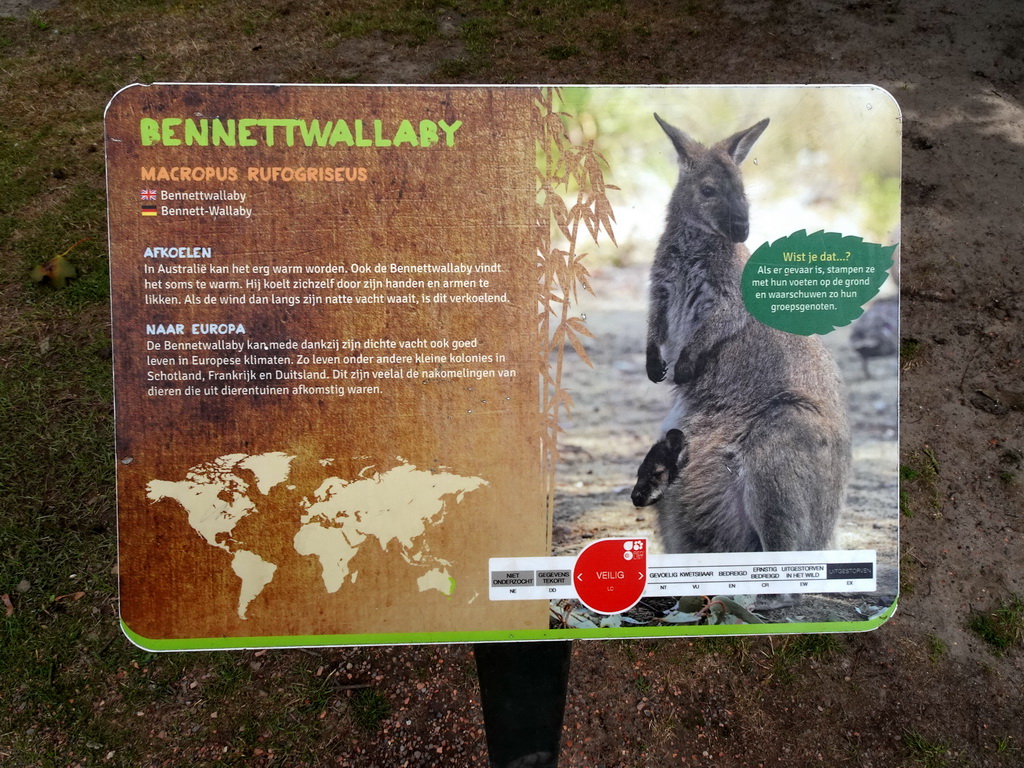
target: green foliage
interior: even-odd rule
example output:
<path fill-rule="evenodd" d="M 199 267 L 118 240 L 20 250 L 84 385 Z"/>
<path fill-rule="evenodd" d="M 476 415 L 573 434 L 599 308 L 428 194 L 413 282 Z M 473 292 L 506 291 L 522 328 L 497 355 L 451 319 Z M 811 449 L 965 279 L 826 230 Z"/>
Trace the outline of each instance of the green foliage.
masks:
<path fill-rule="evenodd" d="M 904 743 L 917 763 L 925 768 L 941 768 L 947 765 L 947 758 L 952 757 L 950 746 L 947 742 L 929 739 L 916 730 L 909 730 L 904 733 L 903 739 Z"/>
<path fill-rule="evenodd" d="M 50 24 L 38 11 L 32 11 L 29 15 L 29 21 L 34 28 L 39 31 L 46 31 L 50 29 Z"/>
<path fill-rule="evenodd" d="M 458 57 L 454 58 L 446 59 L 439 64 L 436 70 L 437 75 L 442 78 L 453 80 L 468 76 L 477 70 L 479 64 L 466 57 Z"/>
<path fill-rule="evenodd" d="M 996 655 L 1002 655 L 1014 647 L 1019 646 L 1024 638 L 1024 602 L 1018 595 L 1012 595 L 1009 599 L 1000 602 L 999 606 L 993 610 L 973 613 L 968 621 L 967 627 L 988 644 Z"/>
<path fill-rule="evenodd" d="M 38 731 L 66 732 L 66 750 L 50 764 L 66 764 L 65 758 L 86 744 L 122 738 L 128 722 L 95 722 L 78 701 L 106 683 L 109 661 L 124 647 L 115 622 L 115 540 L 110 354 L 102 153 L 94 150 L 101 138 L 102 99 L 86 107 L 66 98 L 68 85 L 59 82 L 66 63 L 56 60 L 41 69 L 34 54 L 24 55 L 25 33 L 39 27 L 33 21 L 3 21 L 0 32 L 16 34 L 19 42 L 0 48 L 1 55 L 23 54 L 0 62 L 9 81 L 9 100 L 0 119 L 0 300 L 4 321 L 0 326 L 0 580 L 0 593 L 9 595 L 11 616 L 0 607 L 0 683 L 8 722 L 20 735 L 13 748 L 16 764 L 33 764 L 53 746 L 52 740 L 40 746 Z M 22 92 L 52 81 L 50 96 L 26 111 L 15 104 Z M 31 283 L 33 267 L 56 266 L 45 281 Z M 59 289 L 57 276 L 74 277 Z"/>
<path fill-rule="evenodd" d="M 405 0 L 396 2 L 374 2 L 362 4 L 360 10 L 341 14 L 328 27 L 329 32 L 344 38 L 361 38 L 380 33 L 386 38 L 412 46 L 420 46 L 438 34 L 438 17 L 443 7 L 441 3 L 421 2 L 417 0 Z"/>
<path fill-rule="evenodd" d="M 647 676 L 640 674 L 634 679 L 635 687 L 638 693 L 642 696 L 647 696 L 652 691 L 652 684 L 650 680 Z"/>
<path fill-rule="evenodd" d="M 775 653 L 775 658 L 786 664 L 791 664 L 804 659 L 824 660 L 835 654 L 841 648 L 840 643 L 836 636 L 829 634 L 805 634 L 787 637 L 782 641 Z"/>
<path fill-rule="evenodd" d="M 208 695 L 214 698 L 229 698 L 243 694 L 252 681 L 253 677 L 251 668 L 247 659 L 240 654 L 228 653 L 210 653 L 205 655 L 213 665 L 212 673 L 205 689 Z"/>
<path fill-rule="evenodd" d="M 921 471 L 913 467 L 905 464 L 899 466 L 899 475 L 901 483 L 911 483 L 917 480 L 921 477 Z M 909 493 L 902 488 L 899 492 L 899 507 L 902 514 L 907 517 L 913 517 L 913 511 L 911 507 Z"/>
<path fill-rule="evenodd" d="M 500 25 L 495 19 L 486 17 L 477 17 L 465 20 L 460 27 L 460 35 L 463 41 L 466 53 L 472 57 L 477 57 L 482 63 L 487 61 L 502 32 Z"/>
<path fill-rule="evenodd" d="M 542 51 L 543 55 L 553 60 L 560 61 L 572 58 L 581 54 L 581 50 L 574 45 L 558 44 L 559 45 L 550 46 Z"/>
<path fill-rule="evenodd" d="M 807 660 L 822 661 L 835 655 L 841 648 L 840 641 L 832 634 L 807 634 L 787 636 L 779 639 L 771 639 L 769 656 L 773 675 L 782 682 L 791 682 L 796 676 L 800 664 Z"/>
<path fill-rule="evenodd" d="M 901 514 L 907 517 L 913 517 L 914 513 L 910 505 L 910 495 L 904 490 L 899 490 L 899 507 Z"/>
<path fill-rule="evenodd" d="M 918 479 L 921 475 L 921 471 L 913 467 L 906 465 L 900 465 L 899 472 L 900 480 L 906 482 L 912 481 Z"/>
<path fill-rule="evenodd" d="M 273 17 L 273 13 L 269 9 L 263 8 L 251 8 L 246 17 L 241 20 L 241 31 L 247 37 L 252 37 L 259 31 L 264 29 L 269 20 Z"/>
<path fill-rule="evenodd" d="M 37 165 L 41 160 L 43 137 L 39 135 L 26 136 L 20 131 L 12 131 L 10 125 L 5 125 L 4 130 L 0 130 L 0 242 L 9 241 L 21 220 L 18 212 L 45 188 L 46 176 L 44 169 Z"/>
<path fill-rule="evenodd" d="M 499 44 L 499 40 L 503 30 L 496 19 L 484 16 L 465 19 L 459 27 L 459 36 L 463 44 L 463 55 L 441 61 L 436 71 L 441 78 L 455 80 L 466 77 L 492 66 L 492 53 Z"/>
<path fill-rule="evenodd" d="M 391 713 L 391 704 L 385 696 L 375 689 L 371 687 L 359 690 L 353 696 L 351 702 L 353 717 L 360 728 L 369 731 L 376 730 L 380 724 Z"/>
<path fill-rule="evenodd" d="M 920 355 L 922 346 L 919 340 L 911 338 L 901 340 L 900 348 L 900 356 L 901 366 L 905 367 L 914 362 Z"/>
<path fill-rule="evenodd" d="M 908 517 L 913 517 L 912 492 L 924 499 L 937 515 L 942 505 L 937 483 L 939 472 L 939 464 L 933 449 L 926 444 L 920 450 L 909 453 L 906 462 L 900 465 L 899 473 L 901 486 L 899 497 L 901 512 Z"/>

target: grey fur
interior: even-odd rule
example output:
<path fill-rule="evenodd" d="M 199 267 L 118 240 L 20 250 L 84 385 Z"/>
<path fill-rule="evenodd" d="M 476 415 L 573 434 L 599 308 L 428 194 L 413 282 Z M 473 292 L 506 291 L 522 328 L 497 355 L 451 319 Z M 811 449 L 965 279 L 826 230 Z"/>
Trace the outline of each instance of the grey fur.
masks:
<path fill-rule="evenodd" d="M 666 552 L 708 552 L 818 550 L 830 547 L 842 503 L 850 462 L 850 442 L 843 386 L 835 364 L 818 338 L 791 335 L 759 323 L 746 311 L 741 294 L 741 273 L 749 252 L 742 244 L 749 232 L 748 207 L 738 166 L 769 123 L 766 119 L 707 148 L 655 116 L 678 150 L 680 171 L 651 271 L 646 369 L 652 381 L 661 381 L 670 370 L 674 389 L 672 410 L 663 429 L 678 428 L 687 436 L 688 461 L 656 502 L 661 539 Z"/>

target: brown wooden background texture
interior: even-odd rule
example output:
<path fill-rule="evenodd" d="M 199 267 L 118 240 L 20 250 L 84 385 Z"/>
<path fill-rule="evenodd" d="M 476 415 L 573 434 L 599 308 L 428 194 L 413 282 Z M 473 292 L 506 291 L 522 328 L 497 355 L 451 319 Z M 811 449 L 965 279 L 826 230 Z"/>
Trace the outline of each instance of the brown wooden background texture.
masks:
<path fill-rule="evenodd" d="M 107 143 L 117 429 L 119 533 L 122 618 L 133 631 L 152 639 L 528 629 L 546 627 L 547 603 L 491 603 L 487 598 L 487 557 L 548 554 L 545 501 L 539 457 L 537 294 L 533 90 L 483 89 L 156 85 L 123 90 L 107 110 Z M 146 323 L 244 322 L 249 340 L 478 337 L 481 352 L 506 354 L 515 379 L 385 380 L 382 394 L 345 396 L 147 397 Z M 146 246 L 211 245 L 215 264 L 260 264 L 501 262 L 506 271 L 488 276 L 493 293 L 509 292 L 509 304 L 459 305 L 145 305 L 143 295 L 143 252 Z M 395 551 L 384 552 L 369 539 L 351 564 L 360 577 L 331 595 L 323 589 L 318 559 L 300 556 L 291 548 L 302 510 L 294 505 L 295 497 L 309 496 L 327 474 L 351 480 L 370 462 L 384 470 L 398 463 L 399 456 L 423 470 L 443 466 L 460 475 L 483 477 L 490 485 L 466 495 L 430 533 L 431 552 L 452 562 L 456 593 L 418 592 L 414 573 Z M 261 512 L 238 524 L 248 548 L 277 563 L 280 568 L 241 621 L 237 615 L 239 585 L 227 552 L 209 545 L 188 524 L 186 513 L 176 501 L 148 502 L 145 485 L 152 479 L 183 480 L 188 469 L 225 454 L 271 452 L 294 454 L 290 481 L 298 490 L 260 498 Z M 455 148 L 189 147 L 140 146 L 139 118 L 191 116 L 365 120 L 394 125 L 402 119 L 462 120 Z M 141 217 L 139 191 L 143 189 L 243 191 L 253 218 Z M 363 166 L 369 170 L 366 183 L 247 183 L 244 170 L 249 166 Z M 238 182 L 144 182 L 139 175 L 143 166 L 232 166 L 240 169 Z M 210 203 L 160 203 L 179 208 Z M 329 457 L 336 462 L 326 469 L 317 460 Z"/>

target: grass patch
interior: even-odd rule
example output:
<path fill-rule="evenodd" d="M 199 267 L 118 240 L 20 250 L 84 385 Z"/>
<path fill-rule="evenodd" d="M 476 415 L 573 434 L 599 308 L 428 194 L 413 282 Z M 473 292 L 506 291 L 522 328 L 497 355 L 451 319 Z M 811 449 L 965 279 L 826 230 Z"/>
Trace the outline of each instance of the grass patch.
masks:
<path fill-rule="evenodd" d="M 901 340 L 899 352 L 901 368 L 906 369 L 911 366 L 919 360 L 922 350 L 922 344 L 919 340 L 912 338 L 906 338 Z"/>
<path fill-rule="evenodd" d="M 916 468 L 906 465 L 901 465 L 899 469 L 900 480 L 904 482 L 910 482 L 916 480 L 921 476 L 921 472 Z"/>
<path fill-rule="evenodd" d="M 542 52 L 543 55 L 552 60 L 557 61 L 562 61 L 573 58 L 581 54 L 581 50 L 575 45 L 560 44 L 545 48 Z"/>
<path fill-rule="evenodd" d="M 999 460 L 1001 465 L 1005 468 L 1000 471 L 998 476 L 1002 483 L 1007 486 L 1016 486 L 1019 484 L 1021 467 L 1024 462 L 1024 455 L 1020 450 L 1013 448 L 1007 448 L 1000 453 Z"/>
<path fill-rule="evenodd" d="M 361 10 L 342 14 L 327 25 L 328 32 L 346 39 L 361 38 L 379 34 L 388 39 L 414 47 L 425 43 L 439 34 L 439 17 L 445 8 L 443 4 L 407 0 L 394 2 L 361 3 Z"/>
<path fill-rule="evenodd" d="M 440 78 L 454 80 L 471 75 L 473 72 L 477 71 L 478 65 L 471 60 L 465 57 L 457 57 L 443 60 L 435 71 Z"/>
<path fill-rule="evenodd" d="M 634 683 L 636 690 L 641 696 L 645 696 L 649 695 L 653 687 L 651 681 L 646 675 L 640 674 L 635 678 Z"/>
<path fill-rule="evenodd" d="M 1004 736 L 1006 737 L 1001 737 L 996 740 L 995 751 L 998 754 L 1007 754 L 1013 751 L 1017 751 L 1013 746 L 1011 736 Z"/>
<path fill-rule="evenodd" d="M 901 513 L 908 517 L 913 517 L 914 511 L 913 498 L 923 499 L 935 516 L 939 516 L 942 504 L 937 485 L 939 473 L 939 464 L 934 450 L 925 444 L 921 450 L 912 452 L 907 457 L 907 462 L 899 466 L 900 485 L 899 501 Z"/>
<path fill-rule="evenodd" d="M 912 759 L 918 764 L 927 768 L 941 768 L 948 764 L 947 759 L 952 757 L 950 745 L 943 741 L 928 739 L 916 730 L 911 730 L 904 733 L 903 742 L 911 754 Z"/>
<path fill-rule="evenodd" d="M 124 746 L 137 741 L 136 724 L 120 713 L 108 718 L 104 703 L 118 686 L 129 706 L 153 701 L 161 689 L 148 680 L 136 687 L 129 664 L 141 657 L 121 636 L 116 621 L 114 478 L 107 262 L 101 117 L 107 94 L 96 92 L 99 70 L 108 78 L 124 76 L 68 42 L 85 28 L 49 12 L 26 20 L 4 20 L 0 27 L 0 67 L 4 68 L 8 102 L 0 119 L 0 299 L 0 435 L 0 593 L 10 594 L 12 615 L 0 614 L 0 690 L 4 690 L 5 736 L 12 733 L 11 764 L 67 765 L 96 759 L 99 748 L 115 749 L 126 764 L 143 764 L 145 757 Z M 82 240 L 67 256 L 79 275 L 61 290 L 29 281 L 30 270 Z"/>
<path fill-rule="evenodd" d="M 351 699 L 351 705 L 353 717 L 357 725 L 364 730 L 371 731 L 377 730 L 381 722 L 391 713 L 391 705 L 387 698 L 373 687 L 358 690 Z"/>
<path fill-rule="evenodd" d="M 824 661 L 836 654 L 841 646 L 840 642 L 834 635 L 826 634 L 787 635 L 780 638 L 770 638 L 766 655 L 770 664 L 771 675 L 783 683 L 788 683 L 796 679 L 799 666 L 806 661 Z"/>
<path fill-rule="evenodd" d="M 1024 638 L 1024 601 L 1016 594 L 1005 600 L 995 610 L 984 612 L 976 612 L 969 618 L 967 627 L 987 643 L 996 655 L 1002 655 L 1015 646 L 1019 646 Z"/>
<path fill-rule="evenodd" d="M 907 517 L 913 517 L 913 511 L 910 505 L 910 498 L 908 493 L 904 490 L 900 490 L 899 495 L 899 507 L 901 514 Z"/>
<path fill-rule="evenodd" d="M 835 654 L 840 649 L 840 641 L 832 634 L 805 634 L 785 637 L 774 650 L 773 656 L 778 663 L 789 667 L 805 659 L 824 660 Z"/>
<path fill-rule="evenodd" d="M 899 475 L 901 484 L 911 483 L 920 478 L 920 472 L 913 467 L 906 465 L 901 465 L 899 469 Z M 907 517 L 913 517 L 913 510 L 910 503 L 910 497 L 909 492 L 901 488 L 899 492 L 899 507 L 901 514 Z"/>

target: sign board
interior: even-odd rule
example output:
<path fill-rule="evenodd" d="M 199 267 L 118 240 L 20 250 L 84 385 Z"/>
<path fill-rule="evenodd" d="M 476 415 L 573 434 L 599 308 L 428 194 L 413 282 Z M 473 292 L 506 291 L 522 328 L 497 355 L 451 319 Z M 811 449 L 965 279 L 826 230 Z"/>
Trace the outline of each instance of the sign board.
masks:
<path fill-rule="evenodd" d="M 124 88 L 108 105 L 106 123 L 117 447 L 121 620 L 129 639 L 152 650 L 855 630 L 875 628 L 894 610 L 897 591 L 897 455 L 898 321 L 894 258 L 899 238 L 900 113 L 889 95 L 875 87 L 425 87 L 157 84 Z"/>

